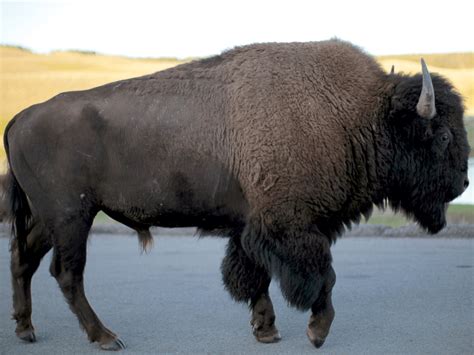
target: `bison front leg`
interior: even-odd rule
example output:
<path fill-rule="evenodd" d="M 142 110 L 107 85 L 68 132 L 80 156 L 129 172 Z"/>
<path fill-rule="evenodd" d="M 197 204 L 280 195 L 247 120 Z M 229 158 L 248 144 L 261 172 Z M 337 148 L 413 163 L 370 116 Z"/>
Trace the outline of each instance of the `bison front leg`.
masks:
<path fill-rule="evenodd" d="M 265 270 L 270 270 L 272 275 L 279 279 L 282 293 L 289 304 L 303 311 L 311 308 L 313 312 L 309 326 L 308 335 L 315 346 L 321 346 L 327 335 L 334 316 L 334 312 L 331 301 L 331 291 L 335 281 L 335 274 L 331 266 L 332 260 L 330 249 L 330 240 L 318 230 L 316 225 L 302 223 L 305 216 L 295 216 L 288 225 L 282 223 L 274 225 L 264 224 L 271 214 L 267 213 L 264 217 L 250 219 L 244 231 L 240 240 L 243 250 L 254 260 L 258 260 L 256 264 L 264 266 Z"/>
<path fill-rule="evenodd" d="M 279 341 L 281 338 L 280 334 L 275 325 L 275 315 L 271 299 L 268 293 L 268 286 L 267 291 L 260 293 L 257 297 L 256 301 L 252 302 L 251 303 L 252 314 L 251 323 L 254 335 L 259 342 L 266 343 L 271 343 Z"/>
<path fill-rule="evenodd" d="M 336 275 L 331 265 L 325 277 L 325 282 L 321 290 L 318 298 L 311 308 L 313 313 L 310 317 L 307 333 L 308 337 L 312 344 L 318 348 L 322 346 L 329 332 L 333 320 L 335 316 L 335 312 L 332 303 L 331 294 L 332 296 L 332 289 L 336 281 Z"/>
<path fill-rule="evenodd" d="M 229 240 L 226 255 L 223 260 L 221 270 L 222 270 L 224 285 L 235 301 L 249 303 L 252 312 L 251 321 L 252 330 L 254 335 L 259 342 L 267 343 L 271 343 L 279 341 L 281 337 L 275 325 L 275 314 L 268 290 L 271 279 L 269 275 L 265 269 L 257 265 L 245 252 L 240 245 L 239 236 L 234 236 Z"/>

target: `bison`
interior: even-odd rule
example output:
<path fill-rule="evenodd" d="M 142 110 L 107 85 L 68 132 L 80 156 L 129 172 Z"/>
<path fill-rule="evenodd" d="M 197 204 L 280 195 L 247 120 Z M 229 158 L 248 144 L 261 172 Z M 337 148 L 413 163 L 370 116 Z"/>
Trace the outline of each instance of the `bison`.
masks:
<path fill-rule="evenodd" d="M 336 280 L 330 248 L 338 236 L 363 216 L 369 217 L 373 206 L 390 206 L 412 218 L 430 233 L 437 233 L 446 223 L 446 206 L 468 186 L 467 167 L 469 148 L 463 121 L 463 100 L 448 81 L 439 75 L 430 75 L 422 59 L 422 75 L 386 74 L 373 58 L 355 46 L 337 39 L 323 42 L 254 44 L 233 49 L 219 55 L 187 63 L 167 70 L 82 91 L 62 93 L 46 102 L 27 108 L 12 119 L 5 130 L 4 142 L 9 164 L 6 188 L 12 222 L 11 264 L 14 315 L 17 337 L 27 341 L 36 341 L 31 318 L 30 281 L 43 256 L 53 248 L 50 271 L 91 342 L 98 342 L 102 349 L 117 350 L 125 346 L 119 337 L 103 325 L 85 298 L 83 274 L 88 234 L 94 218 L 99 211 L 136 230 L 144 249 L 151 242 L 150 226 L 195 227 L 203 233 L 230 237 L 222 265 L 223 283 L 234 300 L 250 304 L 254 337 L 262 343 L 280 340 L 268 288 L 272 277 L 278 280 L 285 299 L 299 310 L 312 310 L 306 335 L 317 348 L 326 340 L 335 313 L 331 301 L 331 292 Z"/>

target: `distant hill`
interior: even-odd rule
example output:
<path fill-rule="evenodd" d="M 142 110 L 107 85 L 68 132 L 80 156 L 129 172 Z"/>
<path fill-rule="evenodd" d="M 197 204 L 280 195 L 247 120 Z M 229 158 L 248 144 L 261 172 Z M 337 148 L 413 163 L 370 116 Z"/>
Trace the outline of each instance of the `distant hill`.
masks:
<path fill-rule="evenodd" d="M 174 66 L 183 62 L 172 58 L 157 58 L 137 59 L 124 57 L 101 55 L 93 52 L 83 51 L 58 51 L 45 55 L 33 53 L 24 48 L 12 46 L 0 46 L 0 133 L 3 134 L 3 130 L 6 124 L 16 113 L 33 104 L 44 101 L 61 92 L 65 91 L 86 89 L 109 82 L 146 74 Z M 450 79 L 465 98 L 468 115 L 474 116 L 474 66 L 473 53 L 454 53 L 446 54 L 381 56 L 378 59 L 385 70 L 389 70 L 394 63 L 396 72 L 416 73 L 420 71 L 419 57 L 424 57 L 431 71 L 445 75 Z M 0 153 L 0 160 L 4 153 L 2 147 Z"/>
<path fill-rule="evenodd" d="M 474 69 L 474 52 L 466 52 L 464 53 L 455 53 L 433 54 L 422 54 L 400 55 L 383 56 L 379 56 L 378 59 L 383 62 L 392 60 L 397 61 L 411 61 L 419 63 L 421 57 L 425 59 L 426 62 L 435 67 L 441 68 L 454 69 Z"/>

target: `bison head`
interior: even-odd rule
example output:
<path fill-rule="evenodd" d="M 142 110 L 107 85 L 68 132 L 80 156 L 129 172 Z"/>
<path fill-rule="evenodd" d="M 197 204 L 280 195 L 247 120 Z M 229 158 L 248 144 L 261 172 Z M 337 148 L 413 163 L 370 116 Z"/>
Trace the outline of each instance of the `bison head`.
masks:
<path fill-rule="evenodd" d="M 468 184 L 467 171 L 469 151 L 470 150 L 463 121 L 463 105 L 461 97 L 445 79 L 437 75 L 431 75 L 422 59 L 422 75 L 408 76 L 396 75 L 394 93 L 392 97 L 389 118 L 393 156 L 390 178 L 392 188 L 389 195 L 389 202 L 395 210 L 401 210 L 413 218 L 424 228 L 435 234 L 446 225 L 446 210 L 449 202 L 458 196 L 466 189 Z"/>

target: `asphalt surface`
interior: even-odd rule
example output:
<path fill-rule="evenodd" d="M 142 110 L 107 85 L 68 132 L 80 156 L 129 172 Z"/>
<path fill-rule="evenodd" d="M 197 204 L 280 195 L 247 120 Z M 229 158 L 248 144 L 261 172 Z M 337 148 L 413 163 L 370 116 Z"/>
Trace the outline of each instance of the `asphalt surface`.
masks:
<path fill-rule="evenodd" d="M 127 343 L 126 354 L 387 354 L 472 354 L 474 331 L 474 239 L 462 239 L 361 237 L 340 239 L 333 248 L 334 264 L 338 279 L 332 296 L 337 315 L 330 334 L 321 350 L 314 348 L 306 338 L 305 331 L 309 315 L 289 308 L 279 292 L 278 283 L 272 283 L 271 291 L 282 339 L 278 344 L 259 344 L 251 334 L 247 306 L 233 302 L 223 288 L 219 269 L 225 246 L 226 239 L 155 236 L 155 246 L 148 255 L 140 255 L 136 237 L 121 235 L 91 235 L 85 279 L 89 300 L 101 319 Z M 37 344 L 24 344 L 14 336 L 14 322 L 10 320 L 11 296 L 9 269 L 8 239 L 3 237 L 0 241 L 0 354 L 83 354 L 102 353 L 95 344 L 90 344 L 64 301 L 55 281 L 48 273 L 50 254 L 46 256 L 33 281 L 33 321 L 36 328 Z"/>

